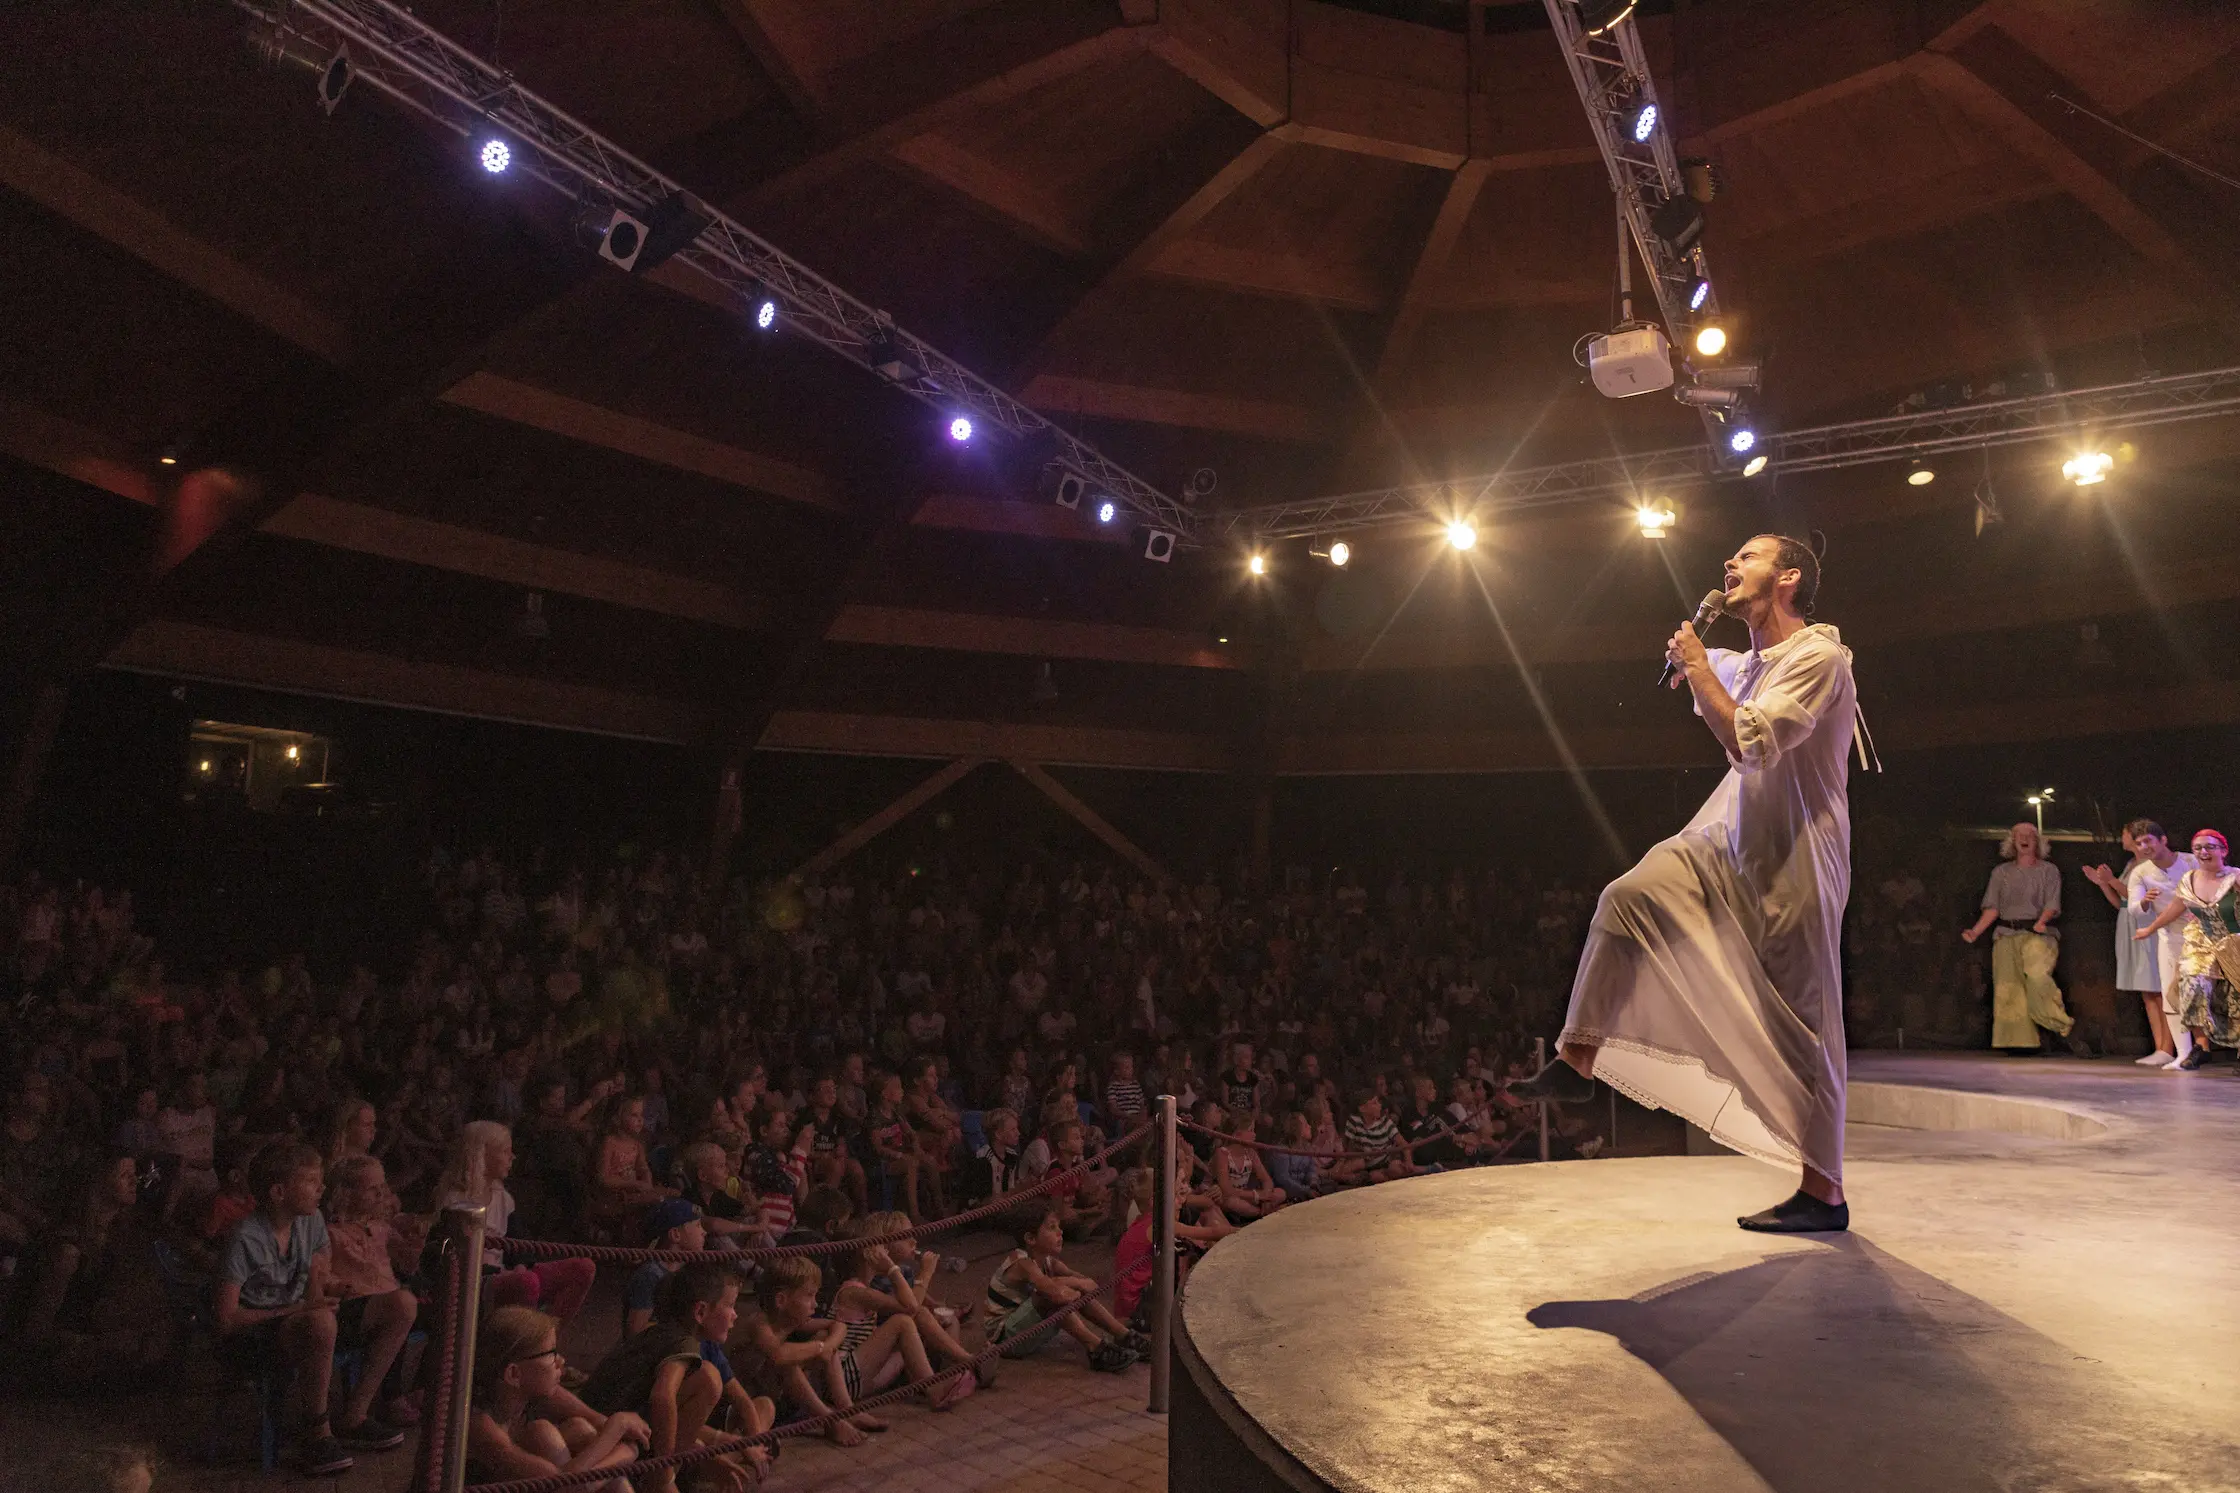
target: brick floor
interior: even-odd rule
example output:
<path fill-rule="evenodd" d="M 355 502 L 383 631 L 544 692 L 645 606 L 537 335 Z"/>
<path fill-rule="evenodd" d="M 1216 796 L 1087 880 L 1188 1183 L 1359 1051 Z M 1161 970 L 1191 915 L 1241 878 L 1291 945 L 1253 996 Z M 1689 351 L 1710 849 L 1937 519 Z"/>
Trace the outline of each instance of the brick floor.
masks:
<path fill-rule="evenodd" d="M 768 1488 L 777 1493 L 827 1493 L 876 1489 L 883 1493 L 1161 1493 L 1167 1482 L 1166 1418 L 1147 1415 L 1148 1367 L 1108 1376 L 1088 1370 L 1081 1348 L 1063 1336 L 1038 1358 L 1002 1364 L 997 1385 L 938 1415 L 914 1404 L 881 1413 L 892 1429 L 851 1450 L 807 1438 L 788 1440 Z M 327 1493 L 404 1493 L 412 1448 L 365 1458 L 341 1479 L 305 1480 L 285 1470 L 266 1476 L 254 1464 L 252 1415 L 245 1394 L 221 1404 L 209 1393 L 128 1396 L 101 1402 L 0 1398 L 0 1474 L 8 1487 L 57 1487 L 37 1469 L 70 1449 L 108 1436 L 152 1445 L 165 1458 L 157 1493 L 272 1493 L 284 1486 Z M 963 1241 L 971 1267 L 961 1275 L 944 1274 L 937 1295 L 968 1317 L 1004 1244 L 992 1235 Z M 589 1361 L 589 1339 L 610 1340 L 620 1319 L 616 1286 L 602 1275 L 601 1291 L 567 1334 L 572 1357 Z M 1067 1251 L 1075 1266 L 1101 1279 L 1110 1275 L 1110 1248 Z M 212 1424 L 223 1426 L 225 1461 L 213 1466 L 202 1458 Z"/>

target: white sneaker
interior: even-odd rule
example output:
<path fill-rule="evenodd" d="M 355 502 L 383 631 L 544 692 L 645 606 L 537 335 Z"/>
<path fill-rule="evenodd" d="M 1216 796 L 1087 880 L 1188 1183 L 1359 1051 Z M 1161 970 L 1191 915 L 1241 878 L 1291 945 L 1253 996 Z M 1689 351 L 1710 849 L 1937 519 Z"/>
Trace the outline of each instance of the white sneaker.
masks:
<path fill-rule="evenodd" d="M 2158 1068 L 2168 1067 L 2177 1061 L 2176 1054 L 2156 1051 L 2135 1059 L 2136 1065 Z"/>

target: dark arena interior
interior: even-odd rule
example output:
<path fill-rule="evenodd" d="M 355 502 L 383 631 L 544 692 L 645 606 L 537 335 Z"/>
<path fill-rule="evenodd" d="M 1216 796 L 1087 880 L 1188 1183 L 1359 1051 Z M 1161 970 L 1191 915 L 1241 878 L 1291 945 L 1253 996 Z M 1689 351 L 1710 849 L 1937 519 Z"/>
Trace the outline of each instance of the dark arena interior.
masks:
<path fill-rule="evenodd" d="M 1453 1489 L 1919 1490 L 2240 1489 L 2230 1252 L 2240 1213 L 2240 907 L 2222 832 L 2240 820 L 2240 7 L 2221 0 L 347 0 L 10 0 L 0 13 L 0 1484 L 117 1493 L 339 1479 L 356 1493 Z"/>

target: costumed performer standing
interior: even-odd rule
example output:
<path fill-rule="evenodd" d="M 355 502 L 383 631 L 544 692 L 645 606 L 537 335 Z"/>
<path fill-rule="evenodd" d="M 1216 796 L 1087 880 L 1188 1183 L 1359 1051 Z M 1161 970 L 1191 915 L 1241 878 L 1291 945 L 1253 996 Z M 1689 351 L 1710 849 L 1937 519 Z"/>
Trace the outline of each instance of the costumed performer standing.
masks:
<path fill-rule="evenodd" d="M 1844 1231 L 1850 1218 L 1841 1183 L 1847 1071 L 1838 947 L 1850 882 L 1849 753 L 1859 729 L 1851 657 L 1834 627 L 1810 620 L 1820 578 L 1819 555 L 1803 540 L 1758 534 L 1724 565 L 1724 610 L 1749 626 L 1750 651 L 1706 650 L 1690 623 L 1671 637 L 1667 652 L 1731 769 L 1690 823 L 1604 890 L 1589 930 L 1555 1061 L 1513 1090 L 1525 1097 L 1583 1103 L 1597 1077 L 1649 1107 L 1671 1109 L 1736 1151 L 1802 1170 L 1799 1189 L 1789 1200 L 1737 1221 L 1746 1230 L 1786 1233 Z"/>

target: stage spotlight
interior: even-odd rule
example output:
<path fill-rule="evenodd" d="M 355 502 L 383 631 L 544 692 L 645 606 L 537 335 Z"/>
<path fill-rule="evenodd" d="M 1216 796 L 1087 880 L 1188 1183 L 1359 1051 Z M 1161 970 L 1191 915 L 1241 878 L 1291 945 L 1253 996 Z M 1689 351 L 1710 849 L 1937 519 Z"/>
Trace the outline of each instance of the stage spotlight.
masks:
<path fill-rule="evenodd" d="M 1700 328 L 1695 335 L 1693 346 L 1698 355 L 1706 357 L 1718 357 L 1725 351 L 1729 340 L 1725 329 L 1715 322 Z"/>
<path fill-rule="evenodd" d="M 947 432 L 952 441 L 962 444 L 970 441 L 974 434 L 974 425 L 971 419 L 962 415 L 951 417 L 947 427 Z"/>
<path fill-rule="evenodd" d="M 1635 144 L 1647 143 L 1654 134 L 1660 116 L 1657 105 L 1653 102 L 1644 102 L 1633 115 L 1626 131 Z"/>
<path fill-rule="evenodd" d="M 1746 478 L 1754 477 L 1763 472 L 1768 464 L 1768 457 L 1761 452 L 1752 456 L 1742 469 L 1742 475 Z"/>
<path fill-rule="evenodd" d="M 778 303 L 775 298 L 765 294 L 755 301 L 753 309 L 753 322 L 757 329 L 766 332 L 774 328 L 778 320 L 779 310 Z"/>
<path fill-rule="evenodd" d="M 1701 205 L 1683 193 L 1666 201 L 1651 215 L 1651 229 L 1675 259 L 1684 258 L 1693 249 L 1703 232 L 1705 221 Z"/>
<path fill-rule="evenodd" d="M 512 163 L 512 150 L 504 139 L 493 137 L 484 141 L 479 150 L 478 159 L 481 166 L 488 174 L 497 175 L 505 173 Z"/>
<path fill-rule="evenodd" d="M 1695 381 L 1700 387 L 1717 389 L 1752 390 L 1759 388 L 1762 382 L 1763 364 L 1757 360 L 1744 360 L 1694 371 Z"/>
<path fill-rule="evenodd" d="M 166 466 L 176 466 L 180 459 L 180 451 L 178 445 L 174 444 L 165 447 L 158 456 L 159 464 Z"/>
<path fill-rule="evenodd" d="M 2100 451 L 2081 452 L 2063 463 L 2061 470 L 2063 477 L 2082 487 L 2100 484 L 2105 481 L 2114 464 L 2114 460 L 2108 453 Z"/>
<path fill-rule="evenodd" d="M 1576 0 L 1580 26 L 1590 36 L 1599 35 L 1625 21 L 1633 12 L 1639 0 Z"/>
<path fill-rule="evenodd" d="M 1351 554 L 1350 546 L 1345 541 L 1336 541 L 1329 547 L 1328 556 L 1330 563 L 1335 567 L 1342 568 L 1348 564 Z"/>
<path fill-rule="evenodd" d="M 1256 551 L 1248 557 L 1247 567 L 1250 574 L 1256 577 L 1264 576 L 1267 572 L 1268 564 L 1266 554 Z"/>
<path fill-rule="evenodd" d="M 1710 298 L 1712 286 L 1707 277 L 1699 274 L 1691 277 L 1688 287 L 1687 302 L 1688 309 L 1692 312 L 1701 311 Z"/>
<path fill-rule="evenodd" d="M 1738 405 L 1744 397 L 1741 390 L 1707 385 L 1677 387 L 1673 394 L 1678 402 L 1692 407 L 1705 408 L 1728 408 Z"/>
<path fill-rule="evenodd" d="M 689 193 L 672 193 L 642 211 L 613 209 L 598 250 L 600 256 L 629 273 L 644 274 L 659 266 L 697 238 L 713 219 L 712 211 Z"/>
<path fill-rule="evenodd" d="M 1096 510 L 1096 517 L 1099 523 L 1108 525 L 1114 522 L 1118 514 L 1117 504 L 1114 500 L 1107 498 L 1099 503 Z"/>
<path fill-rule="evenodd" d="M 1669 501 L 1659 501 L 1641 504 L 1636 510 L 1636 520 L 1643 538 L 1663 539 L 1677 523 L 1677 512 Z"/>
<path fill-rule="evenodd" d="M 1477 538 L 1477 532 L 1473 525 L 1465 520 L 1457 519 L 1447 523 L 1445 531 L 1447 540 L 1452 548 L 1458 551 L 1467 551 L 1473 547 Z"/>
<path fill-rule="evenodd" d="M 1936 479 L 1936 472 L 1922 461 L 1916 460 L 1912 464 L 1906 479 L 1909 485 L 1919 487 L 1928 485 Z"/>
<path fill-rule="evenodd" d="M 1709 204 L 1724 190 L 1723 178 L 1714 164 L 1701 156 L 1681 159 L 1679 166 L 1686 194 L 1699 204 Z"/>
<path fill-rule="evenodd" d="M 1078 473 L 1052 462 L 1042 469 L 1037 482 L 1038 491 L 1062 508 L 1077 509 L 1087 490 L 1087 480 Z"/>
<path fill-rule="evenodd" d="M 1172 531 L 1154 529 L 1146 531 L 1144 558 L 1155 563 L 1170 563 L 1178 536 Z"/>
<path fill-rule="evenodd" d="M 899 384 L 912 384 L 924 377 L 924 369 L 914 361 L 890 330 L 877 333 L 865 344 L 865 355 L 873 370 L 888 381 Z"/>
<path fill-rule="evenodd" d="M 1730 451 L 1737 455 L 1749 454 L 1757 446 L 1757 435 L 1749 426 L 1744 425 L 1733 429 L 1727 438 L 1727 444 Z"/>

